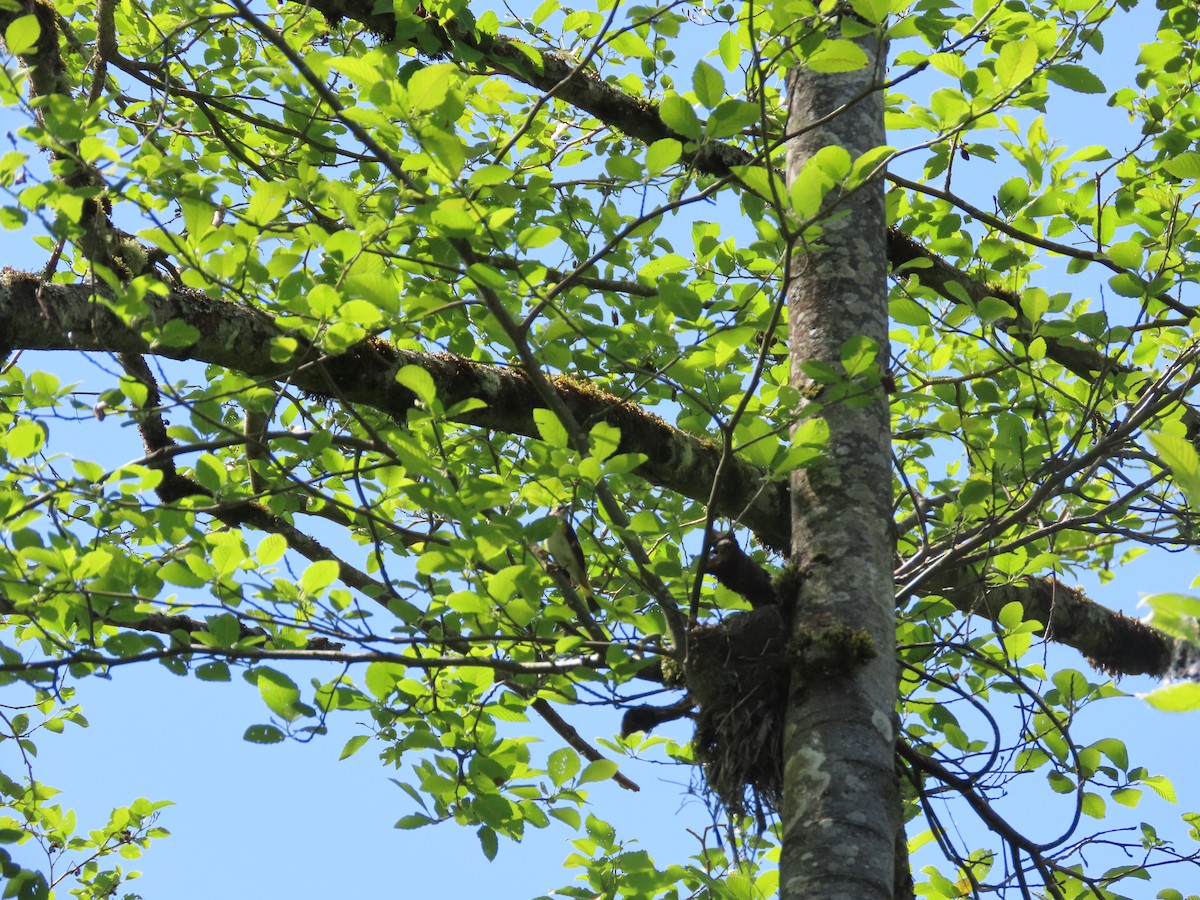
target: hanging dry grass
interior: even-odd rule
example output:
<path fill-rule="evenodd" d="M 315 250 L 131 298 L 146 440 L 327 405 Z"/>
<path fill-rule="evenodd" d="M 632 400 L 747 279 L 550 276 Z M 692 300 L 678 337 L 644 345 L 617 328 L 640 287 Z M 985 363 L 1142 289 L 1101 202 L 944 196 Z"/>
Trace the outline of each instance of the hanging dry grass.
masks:
<path fill-rule="evenodd" d="M 760 821 L 778 809 L 782 794 L 782 750 L 783 716 L 789 686 L 789 668 L 786 654 L 787 630 L 779 607 L 770 606 L 734 614 L 718 624 L 697 626 L 690 634 L 687 687 L 699 706 L 694 739 L 695 757 L 701 763 L 709 792 L 732 817 L 752 814 Z"/>

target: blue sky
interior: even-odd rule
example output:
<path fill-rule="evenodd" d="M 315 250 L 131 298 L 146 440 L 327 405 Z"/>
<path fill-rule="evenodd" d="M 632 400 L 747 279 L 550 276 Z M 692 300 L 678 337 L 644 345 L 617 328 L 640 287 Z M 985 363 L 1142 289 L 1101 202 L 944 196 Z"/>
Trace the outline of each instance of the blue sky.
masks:
<path fill-rule="evenodd" d="M 387 779 L 398 774 L 380 766 L 371 743 L 347 761 L 337 761 L 344 742 L 356 732 L 353 713 L 330 718 L 330 734 L 305 744 L 253 745 L 241 740 L 245 727 L 270 719 L 256 691 L 237 678 L 230 684 L 203 683 L 150 666 L 115 671 L 110 680 L 91 679 L 78 684 L 78 697 L 92 726 L 38 738 L 37 777 L 65 791 L 60 802 L 78 810 L 83 830 L 101 825 L 109 809 L 141 796 L 175 801 L 160 820 L 174 835 L 153 845 L 147 857 L 128 866 L 147 874 L 129 887 L 147 898 L 181 899 L 270 895 L 410 896 L 423 891 L 451 897 L 482 891 L 495 900 L 531 898 L 569 881 L 573 875 L 560 868 L 574 833 L 556 822 L 517 845 L 501 843 L 497 860 L 487 863 L 472 831 L 449 825 L 413 831 L 394 830 L 394 821 L 413 810 L 412 801 Z M 609 783 L 591 786 L 595 812 L 665 865 L 699 848 L 687 829 L 702 830 L 710 821 L 701 803 L 686 794 L 687 769 L 626 760 L 621 770 L 643 786 L 641 794 L 630 794 Z M 1193 760 L 1198 719 L 1160 714 L 1134 698 L 1103 704 L 1104 720 L 1091 722 L 1086 713 L 1074 734 L 1083 741 L 1114 733 L 1128 740 L 1133 761 L 1174 779 L 1182 803 L 1175 808 L 1148 794 L 1134 817 L 1159 822 L 1200 806 L 1200 779 Z M 1154 551 L 1119 571 L 1110 583 L 1083 582 L 1093 599 L 1139 616 L 1138 602 L 1145 593 L 1186 590 L 1197 574 L 1196 555 Z M 1070 137 L 1071 146 L 1128 142 L 1125 115 L 1079 95 L 1053 96 L 1048 116 L 1053 133 Z M 1108 50 L 1095 68 L 1113 90 L 1130 67 L 1137 43 L 1148 38 L 1158 14 L 1146 4 L 1120 28 L 1108 30 Z M 141 452 L 134 433 L 111 420 L 99 423 L 89 417 L 76 427 L 91 456 L 99 444 L 116 459 L 134 458 Z M 112 386 L 96 368 L 73 355 L 29 355 L 20 362 L 25 369 L 44 366 L 92 391 Z M 984 207 L 1002 178 L 991 163 L 957 163 L 955 185 Z M 618 728 L 618 712 L 579 708 L 565 713 L 586 738 L 608 737 Z M 22 268 L 42 265 L 43 252 L 8 234 L 0 262 Z M 1071 651 L 1054 650 L 1052 659 L 1089 670 Z M 0 745 L 0 769 L 16 768 L 11 745 Z M 1149 689 L 1148 681 L 1128 678 L 1121 686 L 1130 691 Z M 15 128 L 13 116 L 0 110 L 0 130 Z M 17 852 L 29 864 L 41 863 L 26 847 Z M 542 729 L 547 753 L 559 740 Z M 297 682 L 306 683 L 310 675 L 296 670 Z M 891 136 L 902 147 L 904 133 Z"/>

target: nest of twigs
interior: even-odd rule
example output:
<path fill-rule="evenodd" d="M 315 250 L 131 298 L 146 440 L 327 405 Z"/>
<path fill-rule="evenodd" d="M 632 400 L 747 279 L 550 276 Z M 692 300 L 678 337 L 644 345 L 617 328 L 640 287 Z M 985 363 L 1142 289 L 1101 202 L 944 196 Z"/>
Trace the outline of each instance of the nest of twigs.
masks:
<path fill-rule="evenodd" d="M 786 654 L 787 630 L 779 607 L 769 606 L 731 615 L 719 624 L 698 626 L 690 634 L 686 677 L 689 690 L 698 705 L 694 742 L 697 761 L 701 763 L 709 793 L 732 817 L 754 815 L 761 823 L 766 814 L 777 812 L 782 794 L 783 770 L 783 715 L 789 687 L 789 668 Z"/>

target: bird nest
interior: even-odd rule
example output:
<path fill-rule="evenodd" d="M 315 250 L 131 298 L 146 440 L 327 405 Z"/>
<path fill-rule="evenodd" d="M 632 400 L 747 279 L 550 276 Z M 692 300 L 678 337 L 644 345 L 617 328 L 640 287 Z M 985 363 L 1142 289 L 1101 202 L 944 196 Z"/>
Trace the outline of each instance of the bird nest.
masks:
<path fill-rule="evenodd" d="M 788 635 L 779 607 L 768 606 L 729 616 L 720 624 L 696 626 L 690 634 L 686 672 L 687 687 L 698 705 L 694 742 L 695 757 L 702 767 L 709 793 L 733 818 L 752 814 L 763 824 L 766 815 L 778 811 L 782 795 L 783 767 L 783 717 L 789 686 L 789 666 L 786 652 Z"/>

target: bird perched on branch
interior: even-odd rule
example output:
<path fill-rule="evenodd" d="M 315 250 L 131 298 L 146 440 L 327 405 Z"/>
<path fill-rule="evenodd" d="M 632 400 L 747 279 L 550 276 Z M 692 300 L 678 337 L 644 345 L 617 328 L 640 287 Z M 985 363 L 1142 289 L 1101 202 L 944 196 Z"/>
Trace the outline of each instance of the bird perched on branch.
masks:
<path fill-rule="evenodd" d="M 719 583 L 741 595 L 755 608 L 779 604 L 779 599 L 772 578 L 761 565 L 743 551 L 731 531 L 717 536 L 704 563 L 703 571 L 716 577 Z"/>
<path fill-rule="evenodd" d="M 693 712 L 696 702 L 689 696 L 685 695 L 682 699 L 667 707 L 659 707 L 648 705 L 640 705 L 627 708 L 622 720 L 620 736 L 626 738 L 638 731 L 648 734 L 659 725 L 688 716 L 694 717 Z"/>
<path fill-rule="evenodd" d="M 543 545 L 554 564 L 562 570 L 585 599 L 590 603 L 594 600 L 594 594 L 587 571 L 587 563 L 571 520 L 571 509 L 566 506 L 557 506 L 551 513 L 558 521 L 555 531 L 545 540 Z"/>

